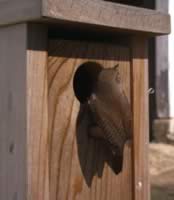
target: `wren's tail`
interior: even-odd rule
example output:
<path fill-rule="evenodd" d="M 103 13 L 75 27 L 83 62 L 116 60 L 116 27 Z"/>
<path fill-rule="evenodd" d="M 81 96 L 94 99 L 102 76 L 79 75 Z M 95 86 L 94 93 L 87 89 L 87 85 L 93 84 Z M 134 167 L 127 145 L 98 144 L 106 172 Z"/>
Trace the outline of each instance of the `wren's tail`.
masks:
<path fill-rule="evenodd" d="M 122 171 L 123 167 L 123 158 L 124 152 L 123 154 L 124 150 L 124 146 L 123 144 L 123 148 L 119 148 L 118 146 L 111 146 L 110 144 L 109 148 L 110 152 L 110 166 L 115 173 L 118 174 Z"/>
<path fill-rule="evenodd" d="M 112 166 L 113 171 L 117 174 L 118 174 L 122 171 L 123 167 L 123 155 L 118 154 L 120 155 L 117 154 L 115 155 L 113 155 Z"/>

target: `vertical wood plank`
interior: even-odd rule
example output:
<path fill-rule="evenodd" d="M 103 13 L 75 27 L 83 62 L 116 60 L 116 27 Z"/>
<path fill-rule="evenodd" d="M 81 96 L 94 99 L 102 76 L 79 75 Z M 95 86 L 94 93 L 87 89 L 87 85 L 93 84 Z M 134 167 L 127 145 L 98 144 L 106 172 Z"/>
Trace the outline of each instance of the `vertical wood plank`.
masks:
<path fill-rule="evenodd" d="M 149 200 L 149 182 L 148 159 L 148 152 L 149 136 L 148 107 L 148 72 L 147 43 L 147 39 L 140 37 L 134 37 L 132 40 L 132 83 L 133 115 L 133 159 L 134 163 L 133 164 L 134 172 L 133 177 L 134 175 L 134 200 Z"/>
<path fill-rule="evenodd" d="M 27 187 L 28 185 L 27 198 L 29 200 L 49 200 L 49 190 L 48 167 L 48 121 L 47 98 L 47 28 L 44 26 L 36 24 L 28 24 L 27 59 L 27 78 L 26 76 L 27 84 L 27 140 Z"/>
<path fill-rule="evenodd" d="M 39 25 L 24 24 L 14 25 L 15 26 L 4 27 L 0 29 L 0 92 L 1 96 L 0 101 L 0 181 L 0 199 L 5 200 L 37 200 L 39 199 L 48 200 L 48 151 L 47 138 L 48 134 L 47 109 L 47 69 L 46 71 L 47 58 L 46 45 L 47 33 L 44 27 Z"/>
<path fill-rule="evenodd" d="M 65 199 L 70 200 L 116 200 L 132 200 L 132 150 L 129 146 L 125 146 L 123 170 L 120 174 L 115 174 L 107 161 L 110 157 L 108 152 L 101 141 L 94 140 L 94 138 L 88 137 L 88 124 L 89 120 L 87 115 L 85 115 L 85 110 L 83 105 L 80 105 L 74 94 L 73 87 L 73 79 L 76 69 L 83 63 L 90 60 L 100 63 L 105 67 L 113 67 L 114 65 L 119 63 L 120 67 L 119 69 L 122 80 L 122 84 L 128 98 L 130 100 L 130 55 L 129 48 L 115 45 L 90 42 L 81 41 L 54 40 L 49 41 L 48 74 L 48 104 L 49 126 L 49 144 L 50 148 L 49 156 L 50 190 L 50 196 L 51 200 Z"/>
<path fill-rule="evenodd" d="M 7 27 L 1 27 L 0 30 L 0 98 L 0 200 L 22 200 L 26 199 L 26 178 L 27 171 L 26 160 L 26 116 L 26 49 L 27 31 L 27 27 L 25 24 L 16 25 Z"/>

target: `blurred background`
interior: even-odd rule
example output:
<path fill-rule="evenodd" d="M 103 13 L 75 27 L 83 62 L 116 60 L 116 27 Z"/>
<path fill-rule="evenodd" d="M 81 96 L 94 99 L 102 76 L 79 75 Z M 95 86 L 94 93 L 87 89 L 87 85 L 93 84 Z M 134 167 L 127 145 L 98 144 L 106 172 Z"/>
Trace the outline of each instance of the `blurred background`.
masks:
<path fill-rule="evenodd" d="M 154 0 L 151 8 L 165 12 L 168 12 L 171 16 L 171 35 L 158 37 L 149 41 L 149 54 L 150 58 L 149 69 L 149 76 L 150 78 L 149 83 L 149 87 L 154 88 L 155 92 L 149 96 L 150 104 L 149 110 L 150 116 L 150 150 L 149 148 L 151 186 L 151 192 L 152 200 L 174 200 L 174 29 L 174 0 Z"/>

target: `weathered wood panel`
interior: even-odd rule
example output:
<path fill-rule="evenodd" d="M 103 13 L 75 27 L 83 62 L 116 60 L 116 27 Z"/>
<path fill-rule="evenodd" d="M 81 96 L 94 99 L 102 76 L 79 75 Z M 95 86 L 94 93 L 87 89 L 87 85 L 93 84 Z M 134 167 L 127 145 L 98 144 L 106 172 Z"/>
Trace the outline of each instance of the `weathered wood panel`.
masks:
<path fill-rule="evenodd" d="M 103 1 L 83 0 L 44 0 L 43 12 L 43 16 L 50 18 L 68 21 L 72 23 L 74 22 L 78 22 L 87 24 L 91 24 L 104 26 L 108 28 L 112 28 L 119 29 L 127 31 L 137 31 L 149 33 L 166 34 L 170 32 L 170 18 L 168 14 L 158 12 L 153 10 L 124 5 L 119 4 L 110 2 Z"/>
<path fill-rule="evenodd" d="M 91 60 L 98 62 L 106 67 L 111 67 L 118 63 L 120 64 L 120 72 L 124 89 L 130 101 L 130 60 L 129 48 L 105 44 L 85 42 L 57 40 L 51 40 L 49 44 L 48 75 L 48 105 L 49 127 L 49 166 L 50 188 L 50 199 L 53 200 L 59 199 L 80 200 L 82 199 L 87 200 L 132 200 L 132 154 L 131 147 L 126 145 L 124 153 L 124 162 L 123 171 L 116 175 L 110 166 L 111 157 L 101 141 L 97 141 L 92 138 L 88 137 L 87 129 L 89 120 L 87 115 L 85 115 L 85 107 L 79 103 L 74 94 L 73 87 L 73 76 L 78 66 L 86 61 Z"/>
<path fill-rule="evenodd" d="M 134 180 L 134 200 L 150 200 L 149 194 L 150 196 L 149 189 L 149 182 L 148 159 L 148 155 L 149 133 L 149 128 L 148 109 L 149 111 L 148 102 L 148 66 L 147 39 L 139 37 L 134 37 L 132 40 L 132 84 L 133 109 L 133 131 L 134 135 L 133 142 L 133 150 L 134 174 L 133 172 Z"/>
<path fill-rule="evenodd" d="M 96 25 L 104 27 L 112 30 L 133 31 L 144 32 L 150 34 L 166 34 L 170 32 L 170 19 L 169 15 L 164 13 L 146 9 L 133 7 L 127 5 L 123 5 L 111 2 L 103 1 L 85 0 L 29 0 L 15 0 L 11 1 L 9 0 L 0 1 L 0 25 L 14 24 L 15 23 L 30 21 L 43 21 L 49 23 L 53 20 L 58 23 L 65 24 L 69 23 L 78 25 L 79 23 L 92 25 Z"/>
<path fill-rule="evenodd" d="M 0 28 L 0 90 L 1 94 L 0 103 L 0 160 L 0 199 L 5 200 L 29 200 L 48 199 L 48 150 L 47 139 L 48 135 L 47 104 L 47 72 L 46 63 L 47 59 L 46 46 L 47 33 L 44 27 L 36 25 L 21 24 L 8 27 Z"/>
<path fill-rule="evenodd" d="M 0 102 L 0 168 L 0 200 L 10 200 L 15 199 L 22 200 L 26 199 L 26 133 L 26 94 L 26 70 L 25 66 L 26 58 L 26 42 L 27 32 L 25 24 L 20 24 L 9 27 L 5 27 L 0 29 L 0 95 L 1 93 Z"/>
<path fill-rule="evenodd" d="M 41 1 L 37 0 L 29 0 L 31 1 L 25 0 L 12 0 L 14 1 L 7 0 L 3 0 L 1 1 L 0 2 L 0 25 L 14 24 L 15 23 L 23 22 L 35 20 L 39 18 L 41 18 Z"/>

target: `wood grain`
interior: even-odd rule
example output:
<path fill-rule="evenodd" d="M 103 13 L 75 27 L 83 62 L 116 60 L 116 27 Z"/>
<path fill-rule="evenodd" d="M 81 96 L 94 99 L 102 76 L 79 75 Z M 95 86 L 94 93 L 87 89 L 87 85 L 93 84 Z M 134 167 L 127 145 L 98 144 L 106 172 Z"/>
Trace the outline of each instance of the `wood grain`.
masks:
<path fill-rule="evenodd" d="M 79 103 L 74 94 L 73 87 L 73 77 L 78 66 L 86 61 L 90 60 L 98 62 L 106 67 L 112 67 L 119 62 L 120 66 L 120 72 L 123 83 L 123 87 L 129 99 L 130 99 L 130 60 L 129 48 L 114 45 L 79 41 L 53 40 L 49 42 L 48 75 L 48 105 L 49 127 L 49 166 L 50 188 L 50 200 L 56 200 L 60 199 L 79 200 L 83 199 L 86 200 L 132 200 L 132 152 L 130 147 L 126 145 L 124 153 L 124 162 L 123 170 L 120 174 L 116 175 L 110 167 L 110 163 L 111 159 L 106 148 L 101 141 L 97 141 L 92 138 L 88 137 L 87 127 L 89 120 L 85 112 L 85 107 Z"/>
<path fill-rule="evenodd" d="M 148 66 L 147 39 L 139 37 L 134 37 L 132 40 L 132 86 L 133 108 L 133 131 L 134 135 L 133 142 L 133 147 L 134 175 L 133 173 L 134 181 L 134 200 L 150 200 L 149 194 L 150 196 L 149 189 L 149 182 L 148 159 L 148 155 L 149 133 L 149 121 L 148 116 L 149 118 L 148 111 L 149 107 L 148 106 Z"/>
<path fill-rule="evenodd" d="M 27 85 L 26 89 L 27 101 L 27 153 L 27 200 L 49 200 L 49 194 L 48 159 L 48 124 L 47 93 L 47 30 L 44 26 L 40 25 L 40 26 L 33 24 L 28 24 L 27 62 L 27 74 L 26 81 Z"/>

